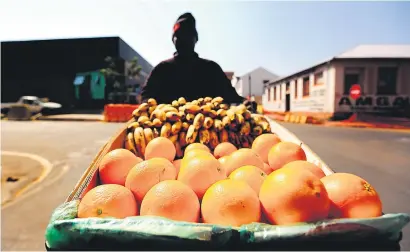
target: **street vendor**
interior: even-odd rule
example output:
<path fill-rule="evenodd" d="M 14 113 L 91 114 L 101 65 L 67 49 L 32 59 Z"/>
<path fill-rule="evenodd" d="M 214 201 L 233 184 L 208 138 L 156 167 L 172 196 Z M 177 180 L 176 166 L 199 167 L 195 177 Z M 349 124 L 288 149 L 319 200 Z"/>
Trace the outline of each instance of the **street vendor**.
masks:
<path fill-rule="evenodd" d="M 225 102 L 233 104 L 245 103 L 249 110 L 253 110 L 252 102 L 240 96 L 233 87 L 221 67 L 213 61 L 201 58 L 198 55 L 194 50 L 195 46 L 198 41 L 198 36 L 195 19 L 191 13 L 185 13 L 178 18 L 173 28 L 172 40 L 175 46 L 176 50 L 173 58 L 161 62 L 152 70 L 142 90 L 141 96 L 143 101 L 153 98 L 159 103 L 170 103 L 182 96 L 187 100 L 194 100 L 203 97 L 223 97 Z"/>

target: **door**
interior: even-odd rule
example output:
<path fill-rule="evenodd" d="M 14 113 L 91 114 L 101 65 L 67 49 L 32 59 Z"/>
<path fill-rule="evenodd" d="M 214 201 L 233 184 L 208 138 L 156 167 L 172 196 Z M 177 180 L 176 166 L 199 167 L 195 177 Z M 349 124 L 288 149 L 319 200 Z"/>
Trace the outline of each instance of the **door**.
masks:
<path fill-rule="evenodd" d="M 285 103 L 285 112 L 291 111 L 290 110 L 290 98 L 291 100 L 290 95 L 290 84 L 288 81 L 286 84 L 286 88 Z"/>

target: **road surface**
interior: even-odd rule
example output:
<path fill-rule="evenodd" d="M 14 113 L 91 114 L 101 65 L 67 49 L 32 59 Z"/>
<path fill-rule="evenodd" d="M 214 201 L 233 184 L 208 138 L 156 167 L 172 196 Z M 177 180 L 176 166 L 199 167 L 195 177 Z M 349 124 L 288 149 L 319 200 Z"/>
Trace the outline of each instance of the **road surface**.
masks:
<path fill-rule="evenodd" d="M 23 194 L 16 203 L 2 209 L 1 250 L 28 250 L 35 251 L 44 250 L 44 233 L 52 210 L 65 200 L 82 174 L 104 143 L 120 128 L 122 124 L 114 124 L 94 122 L 51 122 L 45 121 L 25 122 L 1 121 L 1 145 L 2 151 L 8 151 L 30 153 L 41 156 L 49 160 L 54 166 L 51 172 L 41 183 Z"/>
<path fill-rule="evenodd" d="M 313 150 L 326 163 L 336 172 L 346 172 L 355 174 L 362 177 L 375 187 L 382 199 L 384 212 L 389 213 L 395 213 L 400 212 L 410 214 L 410 132 L 405 132 L 382 130 L 351 128 L 327 127 L 312 125 L 303 125 L 297 124 L 281 123 L 297 136 Z M 401 244 L 401 249 L 410 251 L 410 224 L 404 228 L 404 238 Z"/>
<path fill-rule="evenodd" d="M 2 151 L 15 151 L 37 154 L 49 160 L 55 166 L 42 183 L 24 194 L 14 204 L 2 209 L 2 250 L 44 250 L 44 232 L 52 210 L 66 198 L 83 172 L 87 168 L 99 149 L 122 125 L 93 122 L 51 122 L 47 121 L 29 122 L 20 122 L 2 121 Z M 334 170 L 354 173 L 365 178 L 374 185 L 379 192 L 385 205 L 385 212 L 405 212 L 410 213 L 410 175 L 408 171 L 410 167 L 410 133 L 404 133 L 342 128 L 329 128 L 305 125 L 284 124 L 314 150 Z M 405 230 L 405 237 L 402 243 L 402 250 L 410 250 L 410 229 L 408 226 Z"/>

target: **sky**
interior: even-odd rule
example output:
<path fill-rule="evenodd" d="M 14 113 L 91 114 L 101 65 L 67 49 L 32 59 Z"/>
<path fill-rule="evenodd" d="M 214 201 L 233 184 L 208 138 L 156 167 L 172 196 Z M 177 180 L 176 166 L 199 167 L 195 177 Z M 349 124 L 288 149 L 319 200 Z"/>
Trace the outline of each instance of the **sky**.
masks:
<path fill-rule="evenodd" d="M 361 44 L 410 44 L 410 2 L 319 2 L 237 1 L 194 1 L 124 0 L 0 0 L 0 41 L 60 38 L 110 36 L 119 36 L 138 52 L 143 57 L 154 66 L 164 59 L 170 58 L 175 50 L 171 40 L 173 24 L 182 13 L 191 12 L 196 19 L 199 40 L 196 49 L 200 57 L 210 59 L 218 63 L 226 71 L 233 71 L 239 76 L 247 73 L 258 67 L 263 67 L 278 75 L 287 75 L 325 60 Z"/>

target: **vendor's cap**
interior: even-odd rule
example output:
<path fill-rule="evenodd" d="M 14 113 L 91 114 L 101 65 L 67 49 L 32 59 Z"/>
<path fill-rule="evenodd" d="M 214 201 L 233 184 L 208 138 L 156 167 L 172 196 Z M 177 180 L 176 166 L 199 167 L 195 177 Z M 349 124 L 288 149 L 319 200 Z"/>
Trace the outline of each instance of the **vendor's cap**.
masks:
<path fill-rule="evenodd" d="M 191 13 L 188 12 L 183 14 L 179 17 L 174 25 L 173 30 L 173 38 L 176 34 L 181 33 L 191 34 L 195 35 L 195 36 L 198 41 L 198 34 L 196 28 L 196 23 L 195 19 Z"/>

